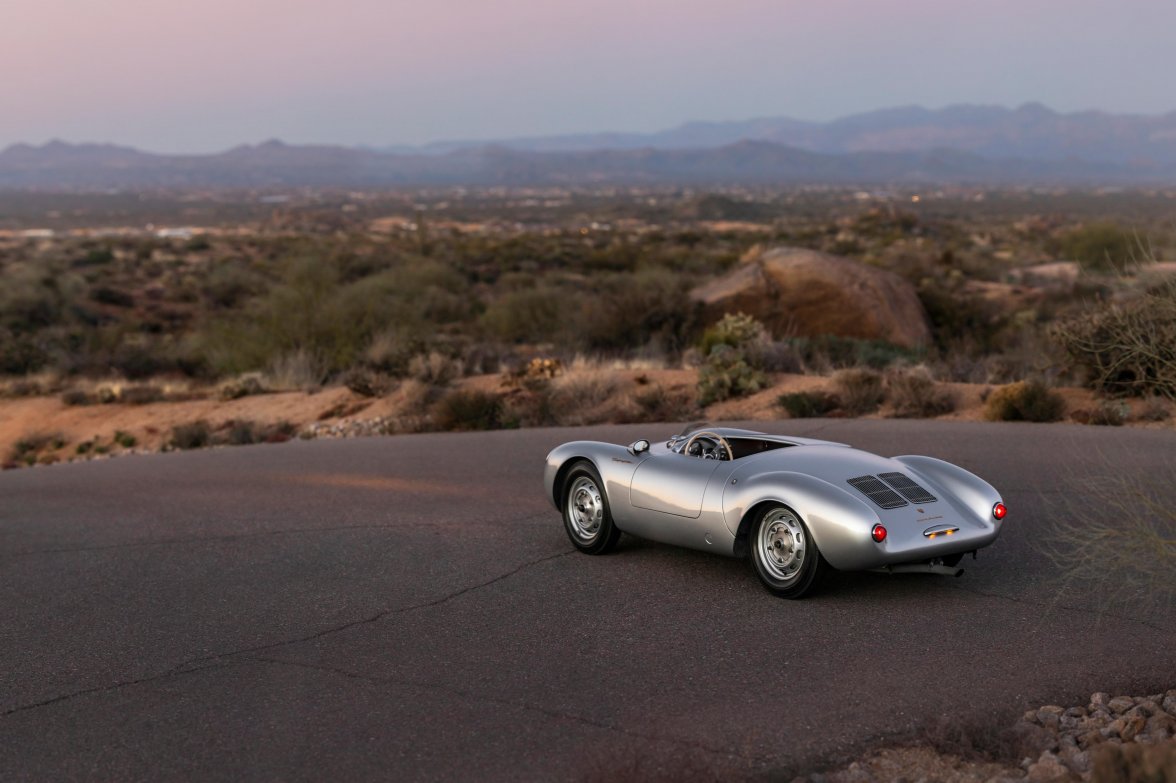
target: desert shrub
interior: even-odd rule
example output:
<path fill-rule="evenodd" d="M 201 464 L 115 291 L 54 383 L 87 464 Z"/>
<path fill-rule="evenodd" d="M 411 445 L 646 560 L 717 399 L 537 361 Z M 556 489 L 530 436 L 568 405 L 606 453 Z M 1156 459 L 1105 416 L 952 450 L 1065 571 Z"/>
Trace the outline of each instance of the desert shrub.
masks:
<path fill-rule="evenodd" d="M 113 437 L 114 442 L 121 447 L 127 449 L 134 448 L 138 442 L 136 436 L 121 430 L 117 430 Z"/>
<path fill-rule="evenodd" d="M 149 384 L 140 384 L 120 388 L 117 401 L 131 405 L 142 405 L 161 401 L 166 397 L 163 388 Z"/>
<path fill-rule="evenodd" d="M 290 263 L 281 282 L 236 316 L 209 322 L 203 337 L 203 348 L 209 366 L 220 375 L 260 369 L 284 356 L 305 355 L 322 371 L 322 378 L 355 365 L 376 335 L 386 329 L 391 316 L 401 329 L 415 333 L 426 333 L 438 324 L 463 321 L 471 316 L 472 306 L 465 279 L 442 263 L 422 260 L 348 283 L 341 280 L 337 266 L 314 255 Z"/>
<path fill-rule="evenodd" d="M 41 340 L 34 334 L 21 334 L 9 329 L 0 327 L 0 375 L 23 375 L 41 370 L 50 363 L 50 354 Z"/>
<path fill-rule="evenodd" d="M 857 416 L 876 411 L 886 396 L 882 373 L 869 368 L 849 368 L 838 371 L 833 377 L 833 384 L 842 407 L 849 415 Z"/>
<path fill-rule="evenodd" d="M 942 354 L 987 354 L 1001 348 L 1001 334 L 1007 324 L 1008 316 L 1000 303 L 977 296 L 962 285 L 962 280 L 932 278 L 920 282 L 917 293 L 927 315 L 935 345 Z"/>
<path fill-rule="evenodd" d="M 425 339 L 410 329 L 385 329 L 375 335 L 364 350 L 362 356 L 364 363 L 373 369 L 387 373 L 395 377 L 404 376 L 407 372 L 412 359 L 423 352 L 426 347 Z"/>
<path fill-rule="evenodd" d="M 1057 493 L 1060 505 L 1043 534 L 1034 541 L 1058 570 L 1058 598 L 1095 599 L 1105 608 L 1137 610 L 1151 608 L 1171 609 L 1176 602 L 1176 512 L 1167 497 L 1176 479 L 1176 463 L 1169 461 L 1143 473 L 1127 473 L 1109 461 L 1091 477 L 1072 480 L 1065 491 Z"/>
<path fill-rule="evenodd" d="M 771 373 L 786 373 L 799 374 L 804 372 L 808 366 L 803 353 L 792 339 L 783 341 L 772 341 L 765 344 L 759 354 L 761 370 Z"/>
<path fill-rule="evenodd" d="M 74 261 L 73 265 L 81 267 L 88 266 L 99 266 L 110 263 L 114 260 L 114 252 L 108 247 L 102 247 L 89 249 L 85 255 Z"/>
<path fill-rule="evenodd" d="M 788 414 L 790 418 L 815 418 L 822 417 L 840 408 L 840 402 L 835 395 L 820 391 L 807 391 L 781 394 L 776 401 Z"/>
<path fill-rule="evenodd" d="M 1145 400 L 1137 415 L 1138 420 L 1148 422 L 1155 422 L 1164 421 L 1172 417 L 1172 413 L 1170 403 L 1161 397 L 1151 396 Z"/>
<path fill-rule="evenodd" d="M 1064 412 L 1065 404 L 1061 396 L 1039 380 L 1029 380 L 1015 383 L 1000 387 L 992 392 L 986 400 L 984 414 L 987 419 L 993 421 L 1013 421 L 1050 422 L 1059 420 Z"/>
<path fill-rule="evenodd" d="M 60 450 L 65 444 L 64 438 L 60 433 L 34 432 L 25 435 L 15 442 L 9 456 L 10 461 L 30 465 L 36 464 L 41 453 L 48 450 Z"/>
<path fill-rule="evenodd" d="M 1121 401 L 1115 400 L 1100 400 L 1088 418 L 1087 423 L 1092 425 L 1103 426 L 1121 426 L 1127 421 L 1130 411 L 1129 407 Z"/>
<path fill-rule="evenodd" d="M 220 397 L 225 400 L 234 400 L 254 395 L 267 393 L 267 389 L 259 373 L 250 373 L 226 381 L 219 386 L 218 391 Z"/>
<path fill-rule="evenodd" d="M 653 384 L 636 393 L 633 397 L 637 407 L 637 419 L 643 422 L 672 422 L 685 421 L 693 418 L 697 415 L 698 409 L 694 394 L 687 388 L 668 388 L 659 384 Z"/>
<path fill-rule="evenodd" d="M 580 425 L 611 421 L 626 417 L 627 412 L 623 381 L 615 372 L 605 369 L 588 368 L 574 368 L 552 381 L 550 391 L 552 408 L 558 423 L 562 425 Z"/>
<path fill-rule="evenodd" d="M 205 234 L 199 234 L 190 238 L 184 245 L 185 249 L 190 252 L 200 252 L 208 250 L 212 247 L 209 237 Z"/>
<path fill-rule="evenodd" d="M 230 445 L 247 445 L 259 443 L 278 443 L 287 441 L 297 433 L 296 425 L 284 420 L 271 424 L 260 424 L 251 420 L 243 419 L 229 420 L 221 427 L 221 431 L 212 438 L 212 442 Z"/>
<path fill-rule="evenodd" d="M 1169 281 L 1144 292 L 1135 302 L 1095 304 L 1081 315 L 1064 321 L 1053 328 L 1051 334 L 1061 345 L 1071 360 L 1086 372 L 1089 385 L 1096 390 L 1113 395 L 1143 395 L 1154 394 L 1176 399 L 1176 281 Z"/>
<path fill-rule="evenodd" d="M 386 375 L 364 367 L 354 367 L 344 373 L 341 379 L 342 384 L 351 391 L 365 397 L 379 397 L 386 393 L 389 387 L 389 380 Z"/>
<path fill-rule="evenodd" d="M 897 418 L 925 418 L 939 416 L 954 411 L 956 406 L 956 400 L 950 390 L 939 388 L 927 367 L 918 366 L 911 368 L 893 368 L 885 374 L 884 383 L 886 395 L 893 407 L 891 415 Z"/>
<path fill-rule="evenodd" d="M 263 375 L 264 380 L 262 386 L 268 390 L 287 390 L 314 391 L 321 387 L 329 372 L 324 361 L 311 351 L 300 350 L 279 355 L 268 364 Z"/>
<path fill-rule="evenodd" d="M 749 362 L 744 352 L 725 344 L 719 344 L 710 350 L 699 370 L 698 392 L 700 404 L 705 405 L 758 392 L 768 386 L 769 380 L 766 374 Z"/>
<path fill-rule="evenodd" d="M 83 406 L 96 404 L 98 401 L 95 395 L 80 389 L 70 389 L 62 393 L 61 398 L 62 402 L 68 406 Z"/>
<path fill-rule="evenodd" d="M 698 307 L 688 296 L 690 281 L 682 275 L 663 269 L 643 269 L 633 273 L 622 273 L 606 276 L 597 285 L 597 295 L 588 300 L 579 331 L 591 351 L 622 351 L 645 347 L 675 355 L 685 347 L 697 321 Z"/>
<path fill-rule="evenodd" d="M 484 328 L 491 337 L 509 343 L 535 343 L 548 342 L 563 331 L 569 317 L 577 314 L 568 307 L 569 293 L 553 286 L 544 285 L 536 288 L 509 292 L 489 304 L 481 319 Z"/>
<path fill-rule="evenodd" d="M 1060 253 L 1066 257 L 1078 262 L 1085 268 L 1095 271 L 1122 272 L 1135 261 L 1144 257 L 1139 239 L 1135 234 L 1109 222 L 1097 222 L 1071 231 L 1063 235 L 1058 243 Z"/>
<path fill-rule="evenodd" d="M 258 442 L 258 437 L 255 424 L 252 420 L 234 420 L 228 423 L 227 431 L 224 438 L 229 445 L 248 445 Z"/>
<path fill-rule="evenodd" d="M 432 351 L 427 354 L 423 354 L 413 357 L 408 366 L 409 377 L 431 386 L 446 386 L 462 375 L 460 362 L 437 351 Z"/>
<path fill-rule="evenodd" d="M 212 269 L 203 283 L 203 293 L 206 302 L 214 309 L 230 310 L 241 305 L 264 290 L 264 282 L 261 277 L 238 264 L 230 263 L 222 263 Z"/>
<path fill-rule="evenodd" d="M 97 286 L 90 292 L 90 297 L 96 302 L 113 306 L 127 308 L 134 306 L 135 300 L 133 296 L 125 291 L 108 286 Z"/>
<path fill-rule="evenodd" d="M 203 448 L 212 444 L 212 431 L 207 421 L 203 420 L 199 420 L 185 424 L 173 426 L 169 444 L 174 448 L 185 450 Z"/>
<path fill-rule="evenodd" d="M 704 405 L 757 392 L 767 387 L 770 381 L 762 368 L 765 349 L 769 343 L 766 329 L 754 317 L 740 313 L 725 315 L 722 319 L 704 333 L 700 347 L 703 357 L 698 379 L 699 403 Z"/>
<path fill-rule="evenodd" d="M 883 369 L 899 361 L 916 361 L 922 353 L 880 340 L 868 340 L 830 335 L 809 338 L 791 338 L 787 342 L 804 366 L 811 369 L 824 370 L 851 367 L 868 367 L 876 369 Z"/>
<path fill-rule="evenodd" d="M 502 395 L 496 393 L 477 390 L 456 389 L 449 392 L 438 401 L 434 407 L 433 414 L 434 422 L 440 429 L 452 431 L 485 430 L 499 429 L 504 426 L 504 408 Z"/>
<path fill-rule="evenodd" d="M 759 349 L 768 342 L 768 334 L 765 327 L 753 317 L 743 313 L 726 315 L 703 333 L 700 349 L 704 356 L 708 355 L 717 347 L 721 345 L 742 351 Z"/>

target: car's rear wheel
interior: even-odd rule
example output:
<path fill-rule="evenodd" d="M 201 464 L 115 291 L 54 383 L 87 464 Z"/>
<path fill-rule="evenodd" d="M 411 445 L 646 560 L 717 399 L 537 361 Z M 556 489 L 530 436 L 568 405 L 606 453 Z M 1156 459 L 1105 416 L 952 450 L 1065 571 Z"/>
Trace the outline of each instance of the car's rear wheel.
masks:
<path fill-rule="evenodd" d="M 785 598 L 801 598 L 813 590 L 828 567 L 807 527 L 798 514 L 782 504 L 772 504 L 761 509 L 752 527 L 751 557 L 759 580 L 772 594 Z"/>
<path fill-rule="evenodd" d="M 563 510 L 564 528 L 569 538 L 579 551 L 592 555 L 604 554 L 614 549 L 622 533 L 613 522 L 606 494 L 603 490 L 604 484 L 594 467 L 586 461 L 579 463 L 571 469 L 564 483 Z"/>

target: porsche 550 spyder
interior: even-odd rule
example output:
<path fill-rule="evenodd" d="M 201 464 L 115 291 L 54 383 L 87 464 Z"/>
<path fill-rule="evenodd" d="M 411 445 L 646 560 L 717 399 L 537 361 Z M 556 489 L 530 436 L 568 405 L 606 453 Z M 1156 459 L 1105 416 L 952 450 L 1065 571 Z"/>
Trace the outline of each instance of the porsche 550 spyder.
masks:
<path fill-rule="evenodd" d="M 598 555 L 614 550 L 622 532 L 657 541 L 738 557 L 749 557 L 763 586 L 780 597 L 798 598 L 812 591 L 826 570 L 918 571 L 960 576 L 960 558 L 994 542 L 1007 512 L 1000 495 L 990 484 L 958 466 L 926 456 L 881 457 L 840 443 L 737 429 L 694 425 L 662 444 L 639 440 L 627 446 L 581 440 L 559 446 L 547 456 L 544 477 L 547 496 L 562 513 L 565 531 L 578 551 Z"/>

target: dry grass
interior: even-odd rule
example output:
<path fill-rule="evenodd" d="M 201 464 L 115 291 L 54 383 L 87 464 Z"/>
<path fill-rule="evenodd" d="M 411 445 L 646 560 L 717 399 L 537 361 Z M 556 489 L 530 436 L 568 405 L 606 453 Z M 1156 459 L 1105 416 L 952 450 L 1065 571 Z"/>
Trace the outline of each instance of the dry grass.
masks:
<path fill-rule="evenodd" d="M 574 426 L 632 419 L 632 408 L 635 404 L 626 390 L 628 383 L 625 377 L 604 369 L 582 369 L 574 365 L 552 382 L 550 389 L 552 409 L 559 424 L 566 426 Z"/>
<path fill-rule="evenodd" d="M 924 365 L 907 368 L 892 368 L 886 372 L 884 383 L 887 397 L 892 406 L 890 415 L 896 418 L 926 418 L 940 416 L 954 411 L 957 405 L 956 399 L 950 390 L 939 387 L 930 371 Z"/>
<path fill-rule="evenodd" d="M 833 377 L 833 383 L 843 410 L 850 415 L 857 416 L 872 412 L 878 409 L 885 397 L 885 391 L 882 374 L 878 371 L 866 368 L 851 368 L 838 371 Z"/>
<path fill-rule="evenodd" d="M 1096 596 L 1103 606 L 1171 609 L 1176 603 L 1176 511 L 1164 496 L 1176 482 L 1176 461 L 1170 461 L 1143 477 L 1120 476 L 1117 466 L 1107 464 L 1105 474 L 1114 477 L 1098 481 L 1082 480 L 1080 493 L 1068 493 L 1048 535 L 1037 545 L 1062 574 L 1058 597 L 1067 595 Z"/>
<path fill-rule="evenodd" d="M 307 351 L 298 351 L 281 355 L 270 364 L 263 376 L 263 385 L 270 391 L 315 391 L 321 388 L 327 374 L 324 363 Z"/>
<path fill-rule="evenodd" d="M 1053 422 L 1061 418 L 1065 409 L 1065 401 L 1059 394 L 1040 381 L 1033 380 L 1016 382 L 996 389 L 990 394 L 985 402 L 985 418 L 991 421 Z"/>

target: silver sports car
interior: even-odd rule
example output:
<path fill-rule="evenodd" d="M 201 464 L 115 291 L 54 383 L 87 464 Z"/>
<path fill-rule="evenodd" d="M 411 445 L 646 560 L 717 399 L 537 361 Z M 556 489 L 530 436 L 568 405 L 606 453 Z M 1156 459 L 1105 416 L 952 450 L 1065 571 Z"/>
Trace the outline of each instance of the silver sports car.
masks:
<path fill-rule="evenodd" d="M 640 440 L 626 446 L 580 440 L 559 446 L 547 456 L 544 478 L 547 495 L 562 513 L 565 529 L 573 544 L 582 552 L 599 555 L 614 549 L 622 532 L 654 540 L 743 558 L 748 555 L 766 589 L 781 597 L 798 598 L 811 591 L 828 567 L 844 570 L 920 571 L 958 576 L 961 557 L 995 541 L 1007 511 L 998 492 L 982 479 L 955 465 L 925 456 L 882 457 L 837 443 L 744 430 L 693 425 L 663 444 Z"/>

